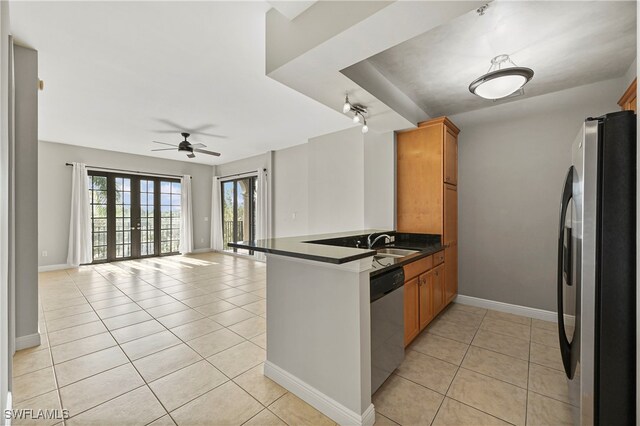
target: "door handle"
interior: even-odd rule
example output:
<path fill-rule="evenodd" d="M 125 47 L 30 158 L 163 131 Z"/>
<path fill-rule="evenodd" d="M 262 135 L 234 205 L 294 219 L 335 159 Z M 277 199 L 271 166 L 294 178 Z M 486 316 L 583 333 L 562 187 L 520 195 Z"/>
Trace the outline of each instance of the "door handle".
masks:
<path fill-rule="evenodd" d="M 562 192 L 558 242 L 557 293 L 558 331 L 560 348 L 562 360 L 566 375 L 569 379 L 573 378 L 574 372 L 571 363 L 571 346 L 566 335 L 564 324 L 563 299 L 563 275 L 565 255 L 564 257 L 565 218 L 568 206 L 572 196 L 574 169 L 572 165 L 567 174 Z"/>

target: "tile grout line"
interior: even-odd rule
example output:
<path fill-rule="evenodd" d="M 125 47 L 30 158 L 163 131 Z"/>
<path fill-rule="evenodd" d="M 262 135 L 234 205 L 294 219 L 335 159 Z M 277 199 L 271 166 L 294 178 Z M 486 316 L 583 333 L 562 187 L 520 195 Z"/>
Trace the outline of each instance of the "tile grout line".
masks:
<path fill-rule="evenodd" d="M 169 415 L 170 418 L 175 421 L 169 412 L 164 405 L 150 387 L 148 382 L 146 380 L 140 373 L 133 363 L 133 362 L 129 356 L 122 348 L 119 342 L 115 338 L 111 332 L 112 332 L 104 323 L 103 319 L 98 315 L 96 310 L 90 302 L 86 298 L 84 299 L 88 301 L 87 302 L 91 307 L 94 313 L 96 314 L 107 330 L 108 334 L 109 333 L 116 343 L 116 344 L 124 354 L 127 358 L 129 362 L 139 375 L 145 384 L 156 398 L 166 412 L 166 415 Z M 195 351 L 202 359 L 203 360 L 207 362 L 224 376 L 228 378 L 225 382 L 217 386 L 201 395 L 198 396 L 189 401 L 186 402 L 179 407 L 176 408 L 176 410 L 184 405 L 188 404 L 190 402 L 215 389 L 223 384 L 233 380 L 234 379 L 230 378 L 216 367 L 206 358 L 202 356 L 199 352 Z M 139 387 L 131 390 L 101 403 L 93 407 L 91 407 L 77 414 L 78 415 L 88 411 L 114 399 L 126 394 L 134 390 L 138 389 L 145 385 L 142 385 Z M 159 321 L 157 321 L 157 319 L 162 317 L 157 318 L 152 315 L 150 316 L 159 323 L 164 327 L 165 327 L 165 331 L 169 331 L 172 334 L 179 340 L 183 343 L 190 347 L 187 343 L 178 336 L 171 332 L 171 330 L 169 329 L 163 324 Z M 243 339 L 243 342 L 237 344 L 211 355 L 212 356 L 218 353 L 219 353 L 245 342 L 244 341 L 250 341 L 242 336 L 239 336 Z M 73 383 L 76 383 L 82 380 L 95 376 L 95 375 L 103 373 L 103 372 L 100 372 L 77 381 Z M 172 346 L 168 348 L 165 348 L 161 350 L 145 356 L 149 356 L 162 351 L 163 350 L 173 347 L 177 346 L 177 344 Z M 104 372 L 112 370 L 116 368 L 120 367 L 125 364 L 120 365 L 104 371 Z M 242 374 L 243 374 L 250 369 L 256 367 L 254 366 L 253 366 L 248 369 L 247 370 L 242 372 L 236 376 L 236 377 Z M 82 297 L 84 297 L 84 295 L 80 289 L 78 288 L 76 282 L 75 284 L 75 280 L 73 283 L 76 287 L 83 295 Z M 149 336 L 142 336 L 142 337 L 132 340 L 133 341 L 137 340 L 141 338 L 147 337 Z M 173 372 L 161 377 L 165 377 L 169 375 L 175 373 Z M 248 396 L 249 394 L 254 400 L 255 398 L 251 394 L 247 392 Z M 142 310 L 146 312 L 146 309 L 143 308 L 138 305 L 141 309 Z M 137 301 L 132 301 L 133 304 L 134 302 L 137 306 Z M 188 366 L 187 367 L 183 367 L 180 369 L 175 371 L 178 371 L 184 368 L 187 368 Z M 75 357 L 77 358 L 72 358 L 74 359 L 81 358 L 79 357 Z M 263 404 L 256 400 L 259 403 L 264 406 Z M 222 326 L 223 328 L 227 328 L 228 327 Z M 93 353 L 98 352 L 100 351 L 94 351 L 96 352 L 91 352 Z M 251 342 L 249 343 L 251 343 L 255 345 L 255 343 Z M 123 314 L 121 315 L 126 315 L 127 313 Z M 173 313 L 169 314 L 167 315 L 172 315 Z M 234 332 L 233 331 L 229 329 L 229 331 Z M 145 357 L 143 357 L 142 357 L 138 359 L 141 359 Z M 196 363 L 193 363 L 189 365 L 192 365 Z M 159 333 L 154 333 L 157 334 L 162 332 L 157 332 Z M 58 395 L 59 393 L 59 387 L 58 390 Z M 175 312 L 177 313 L 181 312 L 180 310 L 179 312 Z M 157 380 L 161 378 L 157 378 L 156 380 Z M 127 297 L 129 296 L 125 294 Z M 137 324 L 133 324 L 131 325 L 135 325 Z M 122 327 L 120 328 L 124 328 L 126 327 Z M 114 347 L 116 346 L 112 346 L 110 347 Z M 55 369 L 54 367 L 54 371 L 55 373 Z M 239 290 L 242 291 L 244 290 Z M 192 309 L 194 308 L 189 308 Z M 46 324 L 46 319 L 45 322 Z M 196 361 L 199 362 L 201 361 Z M 165 415 L 161 416 L 162 417 Z"/>
<path fill-rule="evenodd" d="M 434 422 L 447 397 L 449 391 L 458 374 L 470 347 L 473 340 L 479 329 L 479 325 L 467 347 L 465 353 L 462 358 L 449 384 L 446 391 L 444 392 L 444 396 L 437 409 L 432 420 L 431 421 L 431 425 Z M 486 315 L 486 310 L 482 316 L 482 321 Z M 445 312 L 449 310 L 447 309 Z"/>

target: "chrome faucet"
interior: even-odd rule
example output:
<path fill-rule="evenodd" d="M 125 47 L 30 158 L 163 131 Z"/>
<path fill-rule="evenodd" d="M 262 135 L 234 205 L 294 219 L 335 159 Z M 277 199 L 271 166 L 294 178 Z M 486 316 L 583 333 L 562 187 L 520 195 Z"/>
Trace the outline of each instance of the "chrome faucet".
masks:
<path fill-rule="evenodd" d="M 374 244 L 380 239 L 382 238 L 386 238 L 389 240 L 391 240 L 391 236 L 390 236 L 387 234 L 383 234 L 378 236 L 372 241 L 371 242 L 371 237 L 376 233 L 371 233 L 367 238 L 368 249 L 371 249 Z"/>

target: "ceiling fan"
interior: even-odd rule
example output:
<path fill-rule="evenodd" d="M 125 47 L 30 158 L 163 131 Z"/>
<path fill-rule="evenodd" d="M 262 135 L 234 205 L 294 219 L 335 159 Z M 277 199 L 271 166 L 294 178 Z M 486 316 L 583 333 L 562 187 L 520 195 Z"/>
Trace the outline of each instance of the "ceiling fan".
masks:
<path fill-rule="evenodd" d="M 152 142 L 159 144 L 168 145 L 173 148 L 155 149 L 151 151 L 164 151 L 173 150 L 177 148 L 179 152 L 186 152 L 188 158 L 195 158 L 195 152 L 199 153 L 217 156 L 221 155 L 220 153 L 206 150 L 200 148 L 206 148 L 206 145 L 200 143 L 192 144 L 186 139 L 191 135 L 185 132 L 180 133 L 185 139 L 177 145 L 156 141 Z"/>

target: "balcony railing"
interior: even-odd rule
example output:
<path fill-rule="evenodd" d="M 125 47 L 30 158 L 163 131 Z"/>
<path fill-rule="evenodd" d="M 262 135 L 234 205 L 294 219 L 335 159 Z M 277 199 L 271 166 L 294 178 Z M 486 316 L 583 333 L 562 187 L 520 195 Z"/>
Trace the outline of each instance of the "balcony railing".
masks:
<path fill-rule="evenodd" d="M 243 241 L 244 239 L 243 231 L 244 229 L 243 225 L 243 221 L 237 221 L 237 234 L 238 232 L 237 238 L 234 238 L 234 221 L 224 221 L 223 230 L 223 247 L 227 250 L 227 243 L 237 241 Z"/>

